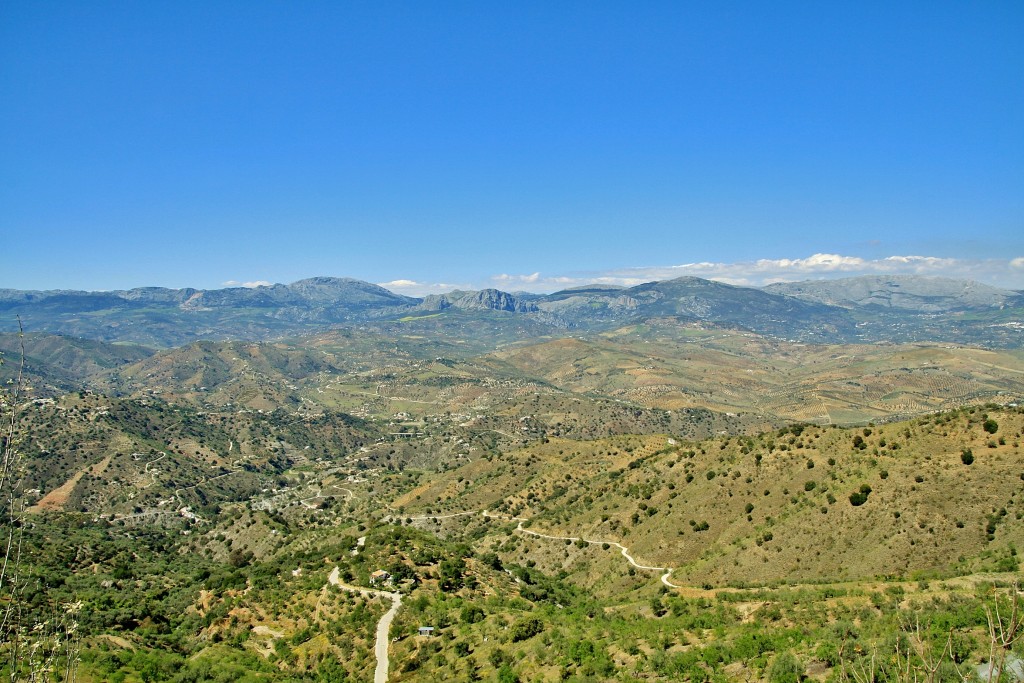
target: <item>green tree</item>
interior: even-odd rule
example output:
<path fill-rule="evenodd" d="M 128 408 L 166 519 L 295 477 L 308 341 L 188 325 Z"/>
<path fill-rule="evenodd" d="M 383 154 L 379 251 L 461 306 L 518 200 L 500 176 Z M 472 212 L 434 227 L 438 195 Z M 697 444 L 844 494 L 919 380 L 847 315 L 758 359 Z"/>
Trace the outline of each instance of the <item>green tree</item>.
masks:
<path fill-rule="evenodd" d="M 514 669 L 507 663 L 502 664 L 498 671 L 497 675 L 499 683 L 519 683 L 520 680 Z"/>
<path fill-rule="evenodd" d="M 511 627 L 510 634 L 513 643 L 528 639 L 542 632 L 544 628 L 543 622 L 539 618 L 532 617 L 518 621 Z"/>
<path fill-rule="evenodd" d="M 443 591 L 448 592 L 456 591 L 464 585 L 463 574 L 465 568 L 465 564 L 463 558 L 445 558 L 440 564 L 439 568 L 440 582 L 440 586 Z"/>

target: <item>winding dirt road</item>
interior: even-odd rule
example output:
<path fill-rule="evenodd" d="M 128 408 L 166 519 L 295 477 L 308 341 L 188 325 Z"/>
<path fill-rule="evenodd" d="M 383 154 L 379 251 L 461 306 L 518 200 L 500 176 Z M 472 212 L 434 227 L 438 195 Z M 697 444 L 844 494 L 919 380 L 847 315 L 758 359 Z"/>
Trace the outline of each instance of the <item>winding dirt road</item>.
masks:
<path fill-rule="evenodd" d="M 576 542 L 581 540 L 589 545 L 605 545 L 614 546 L 620 550 L 622 556 L 634 567 L 642 570 L 664 572 L 659 579 L 665 585 L 672 588 L 681 589 L 687 587 L 672 583 L 669 579 L 675 568 L 650 566 L 638 563 L 630 553 L 627 547 L 616 541 L 587 539 L 578 537 L 549 535 L 523 528 L 523 524 L 529 520 L 525 518 L 508 516 L 492 513 L 486 510 L 480 511 L 470 511 L 440 515 L 424 515 L 408 517 L 414 520 L 435 520 L 479 514 L 486 518 L 518 522 L 515 531 L 523 534 L 546 539 Z"/>
<path fill-rule="evenodd" d="M 389 668 L 389 657 L 390 627 L 402 603 L 401 593 L 382 591 L 345 584 L 340 579 L 340 569 L 336 565 L 328 577 L 328 582 L 344 590 L 371 597 L 384 597 L 392 600 L 392 606 L 381 618 L 377 625 L 374 651 L 377 663 L 374 674 L 374 683 L 387 683 Z M 523 524 L 529 520 L 524 518 L 501 515 L 482 510 L 439 515 L 416 516 L 411 518 L 420 520 L 452 518 L 479 514 L 485 518 L 518 522 L 515 531 L 523 534 L 545 539 L 576 542 L 581 540 L 589 544 L 614 546 L 619 549 L 622 556 L 633 566 L 642 570 L 664 572 L 660 578 L 665 585 L 674 588 L 685 588 L 669 581 L 673 568 L 649 566 L 638 563 L 630 553 L 627 547 L 615 541 L 597 540 L 576 537 L 545 534 L 523 528 Z M 366 541 L 364 537 L 359 539 L 359 547 Z"/>
<path fill-rule="evenodd" d="M 633 566 L 639 569 L 650 571 L 659 571 L 664 573 L 660 578 L 662 583 L 669 587 L 676 588 L 684 588 L 672 583 L 669 579 L 674 570 L 674 568 L 649 566 L 638 563 L 630 553 L 628 548 L 618 542 L 610 540 L 595 540 L 577 537 L 549 535 L 523 528 L 523 523 L 529 520 L 524 518 L 495 515 L 485 510 L 481 514 L 485 517 L 518 522 L 516 531 L 523 534 L 546 539 L 576 542 L 581 540 L 590 545 L 602 545 L 614 546 L 620 549 L 622 556 Z"/>

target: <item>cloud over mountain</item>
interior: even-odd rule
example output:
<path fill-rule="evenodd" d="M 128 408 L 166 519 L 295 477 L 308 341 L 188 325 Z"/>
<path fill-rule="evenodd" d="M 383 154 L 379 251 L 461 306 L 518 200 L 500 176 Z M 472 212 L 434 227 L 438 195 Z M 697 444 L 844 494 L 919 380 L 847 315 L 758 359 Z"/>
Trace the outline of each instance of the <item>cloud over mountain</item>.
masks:
<path fill-rule="evenodd" d="M 969 279 L 1009 289 L 1024 289 L 1024 257 L 1009 259 L 968 259 L 946 258 L 922 255 L 896 255 L 873 259 L 839 254 L 818 253 L 802 258 L 761 259 L 754 261 L 724 262 L 693 262 L 677 265 L 632 267 L 551 275 L 536 272 L 525 275 L 498 274 L 490 277 L 489 284 L 477 283 L 476 287 L 495 286 L 519 291 L 546 292 L 587 284 L 619 285 L 628 287 L 652 281 L 672 279 L 683 276 L 692 276 L 745 286 L 763 286 L 771 283 L 865 275 L 928 275 L 959 279 Z"/>
<path fill-rule="evenodd" d="M 273 283 L 265 280 L 247 281 L 245 282 L 233 280 L 229 280 L 222 283 L 223 286 L 228 287 L 241 287 L 246 288 L 269 287 L 273 285 Z"/>
<path fill-rule="evenodd" d="M 473 289 L 473 285 L 465 284 L 439 283 L 423 282 L 410 279 L 396 279 L 391 281 L 376 283 L 380 286 L 392 291 L 410 296 L 424 296 L 432 294 L 441 294 L 461 289 Z"/>

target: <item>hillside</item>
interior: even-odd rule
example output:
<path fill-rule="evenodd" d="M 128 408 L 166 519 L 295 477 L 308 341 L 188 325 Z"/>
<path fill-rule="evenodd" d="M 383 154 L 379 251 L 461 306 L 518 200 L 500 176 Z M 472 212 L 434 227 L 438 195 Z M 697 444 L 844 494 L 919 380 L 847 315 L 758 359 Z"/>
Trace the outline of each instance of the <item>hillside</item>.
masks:
<path fill-rule="evenodd" d="M 994 568 L 1024 541 L 1020 495 L 1024 469 L 1019 442 L 1024 434 L 1024 411 L 973 409 L 858 430 L 799 426 L 753 437 L 726 437 L 700 442 L 684 442 L 663 437 L 620 437 L 583 444 L 556 440 L 462 467 L 419 487 L 395 502 L 406 515 L 429 513 L 440 518 L 454 511 L 486 510 L 530 520 L 529 531 L 623 543 L 644 564 L 674 568 L 670 581 L 686 585 L 760 585 L 780 582 L 864 580 L 879 576 L 951 575 Z M 569 570 L 570 576 L 596 590 L 614 594 L 624 577 L 610 568 L 620 560 L 612 553 L 562 553 L 562 544 L 519 536 L 511 545 L 496 535 L 495 546 L 506 560 L 522 562 L 529 556 L 548 572 Z M 865 484 L 871 489 L 863 503 L 850 500 Z M 497 534 L 486 521 L 480 533 Z"/>
<path fill-rule="evenodd" d="M 0 357 L 6 360 L 0 366 L 0 380 L 6 383 L 14 381 L 21 366 L 21 347 L 24 342 L 25 358 L 24 370 L 27 381 L 37 396 L 59 395 L 86 386 L 109 371 L 137 362 L 148 357 L 154 352 L 150 349 L 133 344 L 113 344 L 66 336 L 31 333 L 24 336 L 9 333 L 0 335 Z"/>
<path fill-rule="evenodd" d="M 374 666 L 374 625 L 391 602 L 372 588 L 371 574 L 384 568 L 391 577 L 383 588 L 404 595 L 390 634 L 390 681 L 472 678 L 614 680 L 722 677 L 726 680 L 768 679 L 774 663 L 790 657 L 807 677 L 822 681 L 873 665 L 872 653 L 893 657 L 891 638 L 910 620 L 952 625 L 914 635 L 921 647 L 939 646 L 952 632 L 958 644 L 953 660 L 972 667 L 988 655 L 985 609 L 1007 599 L 1006 587 L 1020 565 L 1015 551 L 1024 540 L 1021 505 L 1023 411 L 993 407 L 964 410 L 868 428 L 795 426 L 757 435 L 688 440 L 662 434 L 578 440 L 547 438 L 498 449 L 436 469 L 413 463 L 401 471 L 383 458 L 356 463 L 329 454 L 353 448 L 370 427 L 359 422 L 297 421 L 286 415 L 205 415 L 181 409 L 85 396 L 40 409 L 39 425 L 66 422 L 104 442 L 110 432 L 152 447 L 160 434 L 173 440 L 173 450 L 131 460 L 109 453 L 81 477 L 65 506 L 38 506 L 25 537 L 30 604 L 84 599 L 89 613 L 65 613 L 81 631 L 79 681 L 141 680 L 157 669 L 166 679 L 201 680 L 214 675 L 261 680 L 366 680 Z M 201 472 L 226 450 L 246 458 L 194 487 L 179 480 Z M 138 508 L 112 515 L 104 502 L 118 497 Z M 912 651 L 907 664 L 919 672 L 926 659 Z M 247 489 L 233 477 L 256 476 L 259 485 Z M 83 464 L 104 455 L 92 445 Z M 335 444 L 315 458 L 332 432 Z M 416 635 L 421 626 L 431 626 L 435 636 Z"/>
<path fill-rule="evenodd" d="M 594 393 L 668 410 L 699 406 L 724 412 L 752 412 L 791 421 L 846 424 L 895 418 L 992 401 L 1003 403 L 1024 399 L 1024 359 L 1019 351 L 995 351 L 935 344 L 873 345 L 806 345 L 701 325 L 683 325 L 664 319 L 616 330 L 587 339 L 566 339 L 519 346 L 492 354 L 492 358 L 551 384 L 577 393 Z"/>
<path fill-rule="evenodd" d="M 768 426 L 782 420 L 841 425 L 894 419 L 988 402 L 1005 403 L 1024 400 L 1024 359 L 1019 350 L 990 350 L 945 344 L 808 345 L 667 316 L 588 336 L 543 338 L 511 344 L 496 353 L 429 328 L 435 318 L 352 328 L 274 342 L 204 341 L 154 353 L 144 348 L 60 337 L 28 336 L 30 396 L 53 397 L 82 386 L 108 395 L 162 398 L 217 410 L 234 407 L 311 412 L 339 410 L 359 415 L 385 417 L 400 413 L 427 419 L 454 413 L 506 432 L 520 430 L 514 419 L 527 418 L 558 434 L 568 422 L 591 423 L 575 436 L 595 437 L 591 417 L 615 405 L 614 410 L 666 411 L 703 410 L 741 415 L 748 425 Z M 534 396 L 543 397 L 544 409 L 539 415 L 523 408 Z M 464 317 L 467 328 L 479 322 L 474 313 L 444 313 Z M 516 326 L 521 319 L 507 312 L 505 320 Z M 631 430 L 627 419 L 614 433 Z M 3 366 L 9 375 L 16 365 Z"/>
<path fill-rule="evenodd" d="M 190 507 L 198 514 L 211 514 L 216 510 L 207 506 L 251 498 L 296 465 L 319 459 L 336 467 L 346 465 L 354 470 L 362 448 L 385 440 L 380 428 L 342 413 L 301 418 L 282 412 L 243 411 L 215 414 L 153 400 L 115 399 L 83 392 L 54 399 L 40 399 L 22 411 L 16 430 L 25 437 L 19 451 L 25 464 L 22 483 L 28 503 L 37 511 L 85 512 L 94 515 L 124 517 L 140 516 L 156 522 L 163 516 L 181 516 L 182 507 Z"/>

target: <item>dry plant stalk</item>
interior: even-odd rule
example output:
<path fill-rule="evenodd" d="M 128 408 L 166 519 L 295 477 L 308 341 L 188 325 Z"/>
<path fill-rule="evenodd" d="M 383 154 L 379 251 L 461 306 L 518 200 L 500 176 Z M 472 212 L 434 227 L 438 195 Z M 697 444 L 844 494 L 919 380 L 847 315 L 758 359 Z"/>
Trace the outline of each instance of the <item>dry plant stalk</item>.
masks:
<path fill-rule="evenodd" d="M 996 593 L 993 585 L 993 606 L 985 605 L 985 611 L 988 625 L 990 649 L 989 654 L 987 683 L 996 683 L 1005 670 L 1006 661 L 1012 647 L 1024 637 L 1024 615 L 1020 607 L 1020 583 L 1015 581 L 1010 590 L 1009 614 L 1001 614 L 999 597 Z"/>
<path fill-rule="evenodd" d="M 31 683 L 58 680 L 69 682 L 76 681 L 80 637 L 78 633 L 78 615 L 82 607 L 81 601 L 61 605 L 62 611 L 48 619 L 25 624 L 21 596 L 22 587 L 20 582 L 24 503 L 21 493 L 18 421 L 23 391 L 26 356 L 22 322 L 19 316 L 18 323 L 20 348 L 18 372 L 10 390 L 0 394 L 0 409 L 4 410 L 2 432 L 3 446 L 0 456 L 0 516 L 3 526 L 3 557 L 0 566 L 0 647 L 8 660 L 9 680 L 13 683 L 23 680 Z"/>
<path fill-rule="evenodd" d="M 17 375 L 12 391 L 8 394 L 5 407 L 10 415 L 5 415 L 4 426 L 2 460 L 0 460 L 0 505 L 4 505 L 5 543 L 3 562 L 0 568 L 0 597 L 11 591 L 10 585 L 14 581 L 19 557 L 15 542 L 15 530 L 18 519 L 18 488 L 15 484 L 15 478 L 17 474 L 18 452 L 16 439 L 18 408 L 24 383 L 25 353 L 23 328 L 19 317 L 20 362 Z M 9 605 L 5 609 L 5 623 Z"/>
<path fill-rule="evenodd" d="M 17 680 L 18 663 L 22 659 L 21 648 L 22 634 L 19 633 L 20 609 L 18 577 L 20 568 L 21 548 L 20 516 L 22 512 L 16 479 L 18 474 L 19 454 L 16 437 L 19 407 L 24 380 L 25 355 L 23 331 L 19 317 L 19 339 L 21 346 L 19 369 L 11 390 L 0 395 L 0 408 L 6 411 L 3 422 L 3 446 L 0 464 L 0 515 L 4 529 L 2 566 L 0 564 L 0 601 L 2 605 L 2 615 L 0 619 L 0 641 L 5 647 L 10 665 L 12 681 Z"/>

